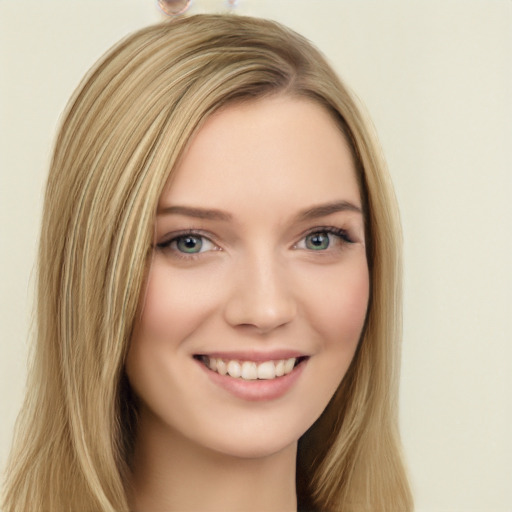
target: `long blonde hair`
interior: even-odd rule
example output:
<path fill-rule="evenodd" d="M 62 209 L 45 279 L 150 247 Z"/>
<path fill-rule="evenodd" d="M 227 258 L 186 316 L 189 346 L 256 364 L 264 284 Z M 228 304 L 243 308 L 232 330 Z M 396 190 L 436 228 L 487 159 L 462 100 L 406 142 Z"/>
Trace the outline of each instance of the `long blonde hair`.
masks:
<path fill-rule="evenodd" d="M 401 296 L 399 219 L 389 179 L 369 125 L 354 100 L 321 55 L 306 39 L 274 22 L 238 16 L 198 15 L 145 28 L 115 45 L 87 75 L 68 105 L 57 140 L 46 191 L 39 253 L 36 344 L 30 368 L 27 394 L 17 425 L 17 434 L 8 467 L 4 503 L 4 511 L 128 511 L 130 460 L 136 425 L 136 409 L 123 368 L 147 267 L 157 202 L 164 186 L 192 136 L 210 114 L 226 104 L 280 94 L 312 98 L 327 108 L 335 117 L 353 149 L 366 213 L 371 296 L 364 333 L 349 371 L 326 410 L 299 442 L 297 488 L 300 503 L 313 503 L 320 511 L 412 511 L 412 500 L 401 457 L 397 420 Z"/>

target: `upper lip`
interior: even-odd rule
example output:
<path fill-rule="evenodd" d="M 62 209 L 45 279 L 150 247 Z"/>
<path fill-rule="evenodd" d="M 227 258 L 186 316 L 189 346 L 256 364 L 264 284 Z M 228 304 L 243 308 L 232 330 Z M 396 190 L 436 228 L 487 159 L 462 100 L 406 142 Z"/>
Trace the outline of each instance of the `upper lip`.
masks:
<path fill-rule="evenodd" d="M 294 358 L 306 357 L 308 355 L 296 350 L 282 349 L 269 351 L 253 350 L 218 351 L 212 351 L 197 353 L 196 356 L 206 356 L 211 358 L 215 358 L 227 360 L 234 360 L 259 362 L 275 360 L 280 360 Z"/>

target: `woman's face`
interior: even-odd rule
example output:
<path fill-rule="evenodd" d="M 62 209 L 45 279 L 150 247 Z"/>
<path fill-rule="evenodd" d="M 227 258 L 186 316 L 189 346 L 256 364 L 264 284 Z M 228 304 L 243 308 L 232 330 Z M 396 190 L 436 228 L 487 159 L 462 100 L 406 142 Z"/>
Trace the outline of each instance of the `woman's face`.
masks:
<path fill-rule="evenodd" d="M 159 201 L 152 260 L 143 297 L 142 312 L 137 320 L 126 364 L 127 377 L 141 402 L 141 415 L 146 434 L 159 431 L 218 452 L 243 457 L 266 456 L 293 445 L 321 414 L 340 383 L 352 359 L 362 331 L 369 298 L 369 276 L 366 255 L 361 200 L 350 150 L 336 123 L 322 107 L 309 100 L 279 96 L 228 107 L 209 118 L 197 134 Z"/>

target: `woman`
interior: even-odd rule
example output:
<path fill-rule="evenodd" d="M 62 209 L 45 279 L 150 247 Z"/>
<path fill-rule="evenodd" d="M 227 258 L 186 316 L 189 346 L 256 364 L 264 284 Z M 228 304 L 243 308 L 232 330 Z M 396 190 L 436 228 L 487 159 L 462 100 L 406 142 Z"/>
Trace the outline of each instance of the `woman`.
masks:
<path fill-rule="evenodd" d="M 304 38 L 275 23 L 259 19 L 214 15 L 191 17 L 144 29 L 119 43 L 89 73 L 71 101 L 58 136 L 47 187 L 39 258 L 37 343 L 27 395 L 8 472 L 4 510 L 148 511 L 153 510 L 288 510 L 385 511 L 412 510 L 412 501 L 400 453 L 397 419 L 400 307 L 399 223 L 391 186 L 368 128 L 353 100 L 320 54 Z"/>

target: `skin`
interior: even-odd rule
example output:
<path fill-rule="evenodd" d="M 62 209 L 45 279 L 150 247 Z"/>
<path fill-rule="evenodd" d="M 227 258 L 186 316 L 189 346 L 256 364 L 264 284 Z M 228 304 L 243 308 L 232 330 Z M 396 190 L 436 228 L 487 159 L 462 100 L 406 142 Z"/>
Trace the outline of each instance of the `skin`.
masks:
<path fill-rule="evenodd" d="M 229 106 L 211 116 L 199 130 L 160 198 L 155 229 L 154 251 L 142 305 L 126 363 L 127 376 L 141 403 L 140 422 L 136 445 L 133 478 L 133 508 L 138 512 L 173 510 L 271 511 L 296 510 L 295 463 L 298 439 L 320 415 L 338 387 L 352 359 L 362 331 L 369 298 L 369 276 L 365 250 L 364 222 L 353 160 L 347 142 L 330 114 L 315 102 L 283 95 Z M 294 350 L 308 357 L 290 388 L 278 398 L 257 400 L 242 398 L 219 386 L 194 355 L 239 351 L 258 354 L 279 350 Z M 196 254 L 183 253 L 183 232 L 194 231 L 196 239 L 190 245 Z M 181 207 L 222 211 L 216 215 L 185 211 Z M 343 236 L 325 233 L 326 229 L 343 230 Z M 311 233 L 320 233 L 322 244 L 318 247 Z"/>

